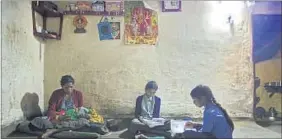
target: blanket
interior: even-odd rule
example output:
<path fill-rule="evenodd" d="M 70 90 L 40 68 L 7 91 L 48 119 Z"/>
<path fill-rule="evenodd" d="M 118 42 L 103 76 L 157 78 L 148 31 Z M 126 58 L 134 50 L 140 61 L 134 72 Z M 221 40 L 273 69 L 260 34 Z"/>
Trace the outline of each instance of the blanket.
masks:
<path fill-rule="evenodd" d="M 25 121 L 21 123 L 17 126 L 16 131 L 35 135 L 44 137 L 67 138 L 91 138 L 89 139 L 95 138 L 95 139 L 102 135 L 109 133 L 109 131 L 106 126 L 106 124 L 94 124 L 89 122 L 89 120 L 82 118 L 77 119 L 79 120 L 63 121 L 59 123 L 52 123 L 45 117 L 37 117 L 30 121 Z"/>
<path fill-rule="evenodd" d="M 70 128 L 52 129 L 48 127 L 46 130 L 46 126 L 41 126 L 41 129 L 35 126 L 42 125 L 46 124 L 48 123 L 43 123 L 35 125 L 34 126 L 34 122 L 29 121 L 25 121 L 21 123 L 16 127 L 16 131 L 29 134 L 38 136 L 43 138 L 47 138 L 49 137 L 53 138 L 68 139 L 72 138 L 81 139 L 99 139 L 100 137 L 100 135 L 96 133 L 88 132 L 79 132 L 79 128 L 70 130 Z M 44 120 L 40 122 L 48 122 Z M 52 130 L 52 132 L 48 132 L 51 130 Z M 38 119 L 37 123 L 39 121 Z M 46 133 L 48 134 L 45 134 Z"/>

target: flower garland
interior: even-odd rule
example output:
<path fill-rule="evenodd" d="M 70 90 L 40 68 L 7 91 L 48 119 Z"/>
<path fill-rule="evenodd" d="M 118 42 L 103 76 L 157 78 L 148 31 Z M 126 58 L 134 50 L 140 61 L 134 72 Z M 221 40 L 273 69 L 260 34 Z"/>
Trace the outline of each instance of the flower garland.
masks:
<path fill-rule="evenodd" d="M 78 28 L 84 28 L 87 24 L 88 23 L 86 18 L 83 16 L 78 15 L 78 16 L 75 17 L 73 21 L 74 26 L 76 26 Z"/>

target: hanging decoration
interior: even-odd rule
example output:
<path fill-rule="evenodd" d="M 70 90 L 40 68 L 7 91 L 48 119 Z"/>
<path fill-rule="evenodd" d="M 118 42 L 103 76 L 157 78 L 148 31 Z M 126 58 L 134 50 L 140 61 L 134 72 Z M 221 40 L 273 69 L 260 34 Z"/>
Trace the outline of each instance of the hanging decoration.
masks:
<path fill-rule="evenodd" d="M 74 33 L 86 33 L 86 30 L 84 29 L 86 26 L 88 22 L 86 18 L 84 16 L 78 15 L 79 16 L 75 16 L 73 22 L 73 23 L 76 28 L 74 31 Z"/>
<path fill-rule="evenodd" d="M 111 26 L 109 22 L 105 21 L 106 22 L 101 22 L 98 24 L 99 36 L 100 40 L 110 40 L 112 39 L 111 30 Z"/>
<path fill-rule="evenodd" d="M 157 12 L 153 10 L 142 7 L 137 7 L 130 11 L 125 11 L 127 12 L 131 12 L 130 14 L 128 13 L 125 14 L 130 16 L 125 16 L 125 44 L 144 44 L 155 45 L 157 41 L 158 35 L 158 19 Z"/>
<path fill-rule="evenodd" d="M 120 22 L 113 22 L 111 21 L 110 23 L 107 17 L 102 17 L 100 21 L 97 26 L 98 26 L 99 36 L 100 40 L 111 40 L 120 39 Z"/>

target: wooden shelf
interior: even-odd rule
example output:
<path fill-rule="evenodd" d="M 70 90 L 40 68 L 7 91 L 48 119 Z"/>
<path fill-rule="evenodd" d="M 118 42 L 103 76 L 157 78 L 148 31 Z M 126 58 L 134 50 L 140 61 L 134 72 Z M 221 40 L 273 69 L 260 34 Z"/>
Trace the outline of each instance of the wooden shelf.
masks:
<path fill-rule="evenodd" d="M 63 14 L 66 15 L 86 15 L 101 16 L 123 16 L 124 14 L 124 12 L 105 12 L 89 11 L 64 11 Z"/>
<path fill-rule="evenodd" d="M 37 12 L 42 16 L 49 17 L 59 17 L 63 15 L 63 14 L 57 11 L 49 9 L 43 6 L 38 7 L 40 6 L 33 6 L 33 9 Z"/>
<path fill-rule="evenodd" d="M 54 9 L 58 9 L 56 5 L 51 2 L 43 1 L 41 1 L 41 5 L 39 1 L 32 1 L 32 12 L 33 28 L 33 32 L 34 36 L 35 36 L 39 37 L 45 40 L 46 39 L 53 39 L 60 40 L 61 38 L 63 22 L 63 13 L 59 12 L 56 10 Z M 59 23 L 60 29 L 59 27 L 59 32 L 45 32 L 37 31 L 36 26 L 36 19 L 35 12 L 39 13 L 42 17 L 43 21 L 43 25 L 42 29 L 44 30 L 48 30 L 46 29 L 47 19 L 49 17 L 56 17 L 60 18 L 60 25 Z M 48 5 L 51 6 L 50 8 L 46 8 L 49 6 Z M 46 5 L 48 6 L 46 7 L 45 7 Z"/>
<path fill-rule="evenodd" d="M 55 39 L 60 40 L 60 36 L 58 35 L 57 35 L 46 33 L 34 32 L 34 36 L 35 36 L 45 39 Z"/>

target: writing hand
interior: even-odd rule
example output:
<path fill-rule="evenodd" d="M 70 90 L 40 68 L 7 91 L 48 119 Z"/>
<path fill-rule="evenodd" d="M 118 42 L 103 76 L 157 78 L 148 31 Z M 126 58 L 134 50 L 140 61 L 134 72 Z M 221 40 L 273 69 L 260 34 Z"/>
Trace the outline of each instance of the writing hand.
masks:
<path fill-rule="evenodd" d="M 185 128 L 194 128 L 194 123 L 190 121 L 188 121 L 187 123 L 186 121 Z"/>

